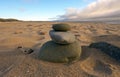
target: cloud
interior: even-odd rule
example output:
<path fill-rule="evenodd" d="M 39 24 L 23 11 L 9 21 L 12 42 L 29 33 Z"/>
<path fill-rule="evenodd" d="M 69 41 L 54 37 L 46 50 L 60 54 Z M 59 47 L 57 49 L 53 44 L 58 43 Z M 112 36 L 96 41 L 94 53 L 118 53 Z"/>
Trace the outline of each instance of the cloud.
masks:
<path fill-rule="evenodd" d="M 76 21 L 80 21 L 79 20 L 81 21 L 84 20 L 82 21 L 87 20 L 114 20 L 112 19 L 116 20 L 120 20 L 120 0 L 97 0 L 91 3 L 86 7 L 84 9 L 74 8 L 69 8 L 67 9 L 65 14 L 63 15 L 59 15 L 57 19 L 62 20 L 69 20 L 67 21 L 71 20 L 74 21 L 72 20 Z"/>

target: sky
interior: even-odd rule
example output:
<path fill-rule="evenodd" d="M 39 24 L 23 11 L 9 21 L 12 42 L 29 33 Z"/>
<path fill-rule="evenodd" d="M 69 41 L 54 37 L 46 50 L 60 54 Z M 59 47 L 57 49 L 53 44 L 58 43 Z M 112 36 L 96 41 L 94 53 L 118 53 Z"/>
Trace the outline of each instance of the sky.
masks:
<path fill-rule="evenodd" d="M 21 20 L 30 21 L 44 21 L 61 20 L 71 21 L 92 20 L 103 20 L 101 19 L 108 20 L 110 19 L 115 20 L 120 20 L 120 0 L 1 0 L 0 3 L 0 18 L 13 18 Z"/>

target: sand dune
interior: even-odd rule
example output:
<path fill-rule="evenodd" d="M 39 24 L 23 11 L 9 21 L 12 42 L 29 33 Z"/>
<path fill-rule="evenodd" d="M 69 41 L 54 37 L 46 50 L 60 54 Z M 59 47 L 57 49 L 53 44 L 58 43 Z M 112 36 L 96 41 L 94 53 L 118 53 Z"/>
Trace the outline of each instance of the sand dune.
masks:
<path fill-rule="evenodd" d="M 72 27 L 71 33 L 72 31 L 81 44 L 82 48 L 82 54 L 79 60 L 79 61 L 70 64 L 66 63 L 53 63 L 40 60 L 37 59 L 37 54 L 40 48 L 43 43 L 49 40 L 51 40 L 49 36 L 49 30 L 53 29 L 51 28 L 53 23 L 59 23 L 57 22 L 1 22 L 0 25 L 0 77 L 48 77 L 120 77 L 120 63 L 112 57 L 98 49 L 88 47 L 91 43 L 100 42 L 104 42 L 109 43 L 116 46 L 120 49 L 120 26 L 119 24 L 115 25 L 114 24 L 94 23 L 90 23 L 86 22 L 82 23 L 76 22 L 64 22 L 68 24 Z M 19 52 L 16 48 L 19 46 L 25 47 L 27 48 L 31 48 L 35 50 L 33 54 L 28 55 L 24 55 L 26 54 Z"/>

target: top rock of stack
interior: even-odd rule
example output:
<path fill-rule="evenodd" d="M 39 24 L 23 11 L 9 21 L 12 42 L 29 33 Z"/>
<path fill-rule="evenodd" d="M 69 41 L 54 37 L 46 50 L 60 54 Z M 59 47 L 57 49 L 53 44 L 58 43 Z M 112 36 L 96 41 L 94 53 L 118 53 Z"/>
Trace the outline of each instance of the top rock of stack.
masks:
<path fill-rule="evenodd" d="M 61 23 L 59 24 L 53 24 L 52 28 L 56 31 L 69 31 L 71 29 L 70 25 Z"/>

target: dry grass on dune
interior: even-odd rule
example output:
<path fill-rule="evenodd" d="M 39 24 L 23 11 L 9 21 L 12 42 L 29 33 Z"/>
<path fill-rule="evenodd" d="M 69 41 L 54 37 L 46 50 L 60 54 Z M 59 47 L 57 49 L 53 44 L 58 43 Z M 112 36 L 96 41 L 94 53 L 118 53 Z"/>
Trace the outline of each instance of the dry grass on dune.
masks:
<path fill-rule="evenodd" d="M 49 36 L 49 30 L 53 29 L 51 28 L 53 23 L 59 23 L 57 22 L 4 22 L 0 23 L 0 70 L 0 72 L 1 76 L 8 77 L 120 77 L 120 73 L 119 75 L 120 70 L 120 66 L 119 62 L 115 60 L 115 59 L 104 53 L 98 49 L 92 48 L 88 48 L 89 44 L 102 41 L 108 43 L 109 43 L 118 47 L 120 47 L 120 27 L 119 23 L 118 25 L 99 23 L 85 23 L 63 22 L 68 24 L 72 27 L 71 31 L 75 34 L 76 38 L 77 39 L 78 39 L 82 47 L 82 54 L 79 60 L 79 61 L 70 64 L 66 63 L 53 63 L 40 60 L 37 59 L 37 54 L 40 48 L 43 43 L 49 40 L 51 40 Z M 15 50 L 17 46 L 21 46 L 25 47 L 32 48 L 35 50 L 33 54 L 27 55 L 16 53 L 18 51 L 16 50 Z"/>

